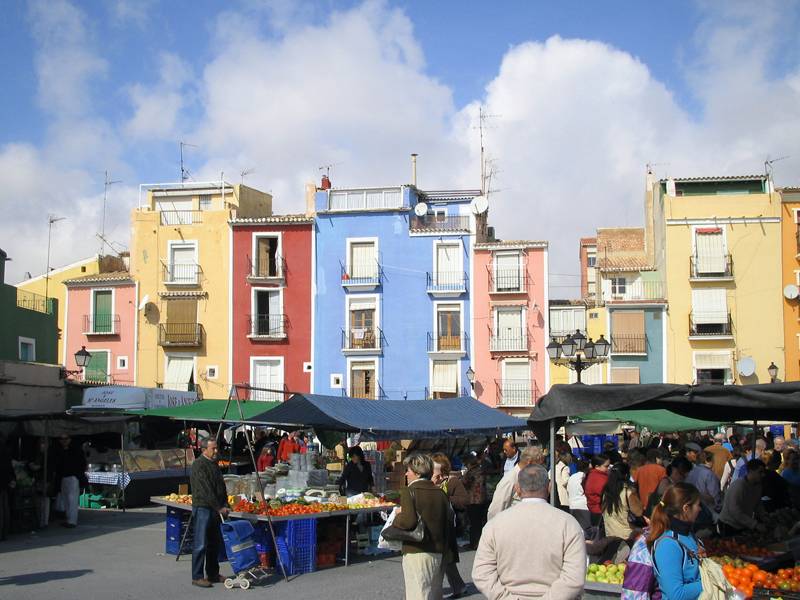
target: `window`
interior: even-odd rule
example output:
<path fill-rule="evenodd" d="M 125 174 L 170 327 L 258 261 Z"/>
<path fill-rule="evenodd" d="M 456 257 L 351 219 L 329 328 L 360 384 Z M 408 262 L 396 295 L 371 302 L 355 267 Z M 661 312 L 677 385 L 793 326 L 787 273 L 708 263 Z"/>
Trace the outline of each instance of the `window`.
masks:
<path fill-rule="evenodd" d="M 724 275 L 727 270 L 727 263 L 726 254 L 724 246 L 724 238 L 722 229 L 718 227 L 703 227 L 695 229 L 695 273 L 697 276 Z"/>
<path fill-rule="evenodd" d="M 206 369 L 206 377 L 211 380 L 217 379 L 218 377 L 218 373 L 219 369 L 218 366 L 214 365 L 215 366 L 208 366 Z"/>
<path fill-rule="evenodd" d="M 434 211 L 434 218 L 435 222 L 440 223 L 444 223 L 447 219 L 447 213 L 446 209 L 442 208 L 436 208 Z"/>
<path fill-rule="evenodd" d="M 727 306 L 727 297 L 726 290 L 722 288 L 704 288 L 702 289 L 692 289 L 692 296 L 691 334 L 698 335 L 730 335 L 730 327 Z"/>
<path fill-rule="evenodd" d="M 251 400 L 268 401 L 282 401 L 284 398 L 283 392 L 284 386 L 284 370 L 282 357 L 277 357 L 273 358 L 251 358 L 251 386 L 258 389 L 251 390 Z"/>
<path fill-rule="evenodd" d="M 518 252 L 495 253 L 495 266 L 494 279 L 495 283 L 494 287 L 496 292 L 517 292 L 522 291 L 521 257 Z"/>
<path fill-rule="evenodd" d="M 499 351 L 517 351 L 527 349 L 527 337 L 525 334 L 523 312 L 521 308 L 497 308 L 495 311 L 495 330 L 492 339 L 492 350 Z"/>
<path fill-rule="evenodd" d="M 255 253 L 256 259 L 253 265 L 252 272 L 252 276 L 262 278 L 279 277 L 283 274 L 281 272 L 280 241 L 280 237 L 272 235 L 267 236 L 258 234 L 255 238 Z"/>
<path fill-rule="evenodd" d="M 347 333 L 348 337 L 349 349 L 374 349 L 379 347 L 379 332 L 376 321 L 376 314 L 377 300 L 375 296 L 369 296 L 359 297 L 348 297 L 348 309 L 349 329 Z"/>
<path fill-rule="evenodd" d="M 582 308 L 567 308 L 563 309 L 551 309 L 550 314 L 550 331 L 552 336 L 561 337 L 575 332 L 576 330 L 585 331 L 586 327 L 586 311 Z"/>
<path fill-rule="evenodd" d="M 93 310 L 91 326 L 88 331 L 92 333 L 114 333 L 113 310 L 113 292 L 110 290 L 94 290 L 92 300 Z"/>
<path fill-rule="evenodd" d="M 378 264 L 376 248 L 376 243 L 372 241 L 354 241 L 349 244 L 348 269 L 348 275 L 353 280 L 362 280 L 371 281 L 377 279 L 378 275 Z"/>
<path fill-rule="evenodd" d="M 587 266 L 590 268 L 594 268 L 596 265 L 596 255 L 594 254 L 588 254 L 587 257 Z"/>
<path fill-rule="evenodd" d="M 200 195 L 199 198 L 199 211 L 207 211 L 212 209 L 212 197 L 209 195 Z"/>
<path fill-rule="evenodd" d="M 197 258 L 197 249 L 195 244 L 189 244 L 170 244 L 169 251 L 169 265 L 168 263 L 166 282 L 176 284 L 196 284 L 198 275 Z"/>
<path fill-rule="evenodd" d="M 18 337 L 18 357 L 20 361 L 29 362 L 36 362 L 36 339 L 24 337 Z"/>
<path fill-rule="evenodd" d="M 733 383 L 731 354 L 728 350 L 719 352 L 695 352 L 693 358 L 695 373 L 695 381 L 697 384 L 720 385 Z"/>
<path fill-rule="evenodd" d="M 453 360 L 451 361 L 432 361 L 432 375 L 431 390 L 433 398 L 448 398 L 457 397 L 458 393 L 458 361 Z"/>
<path fill-rule="evenodd" d="M 640 384 L 640 376 L 639 367 L 611 368 L 611 369 L 611 383 L 622 384 Z"/>
<path fill-rule="evenodd" d="M 117 369 L 120 370 L 127 370 L 128 366 L 128 357 L 126 356 L 121 356 L 117 357 Z"/>
<path fill-rule="evenodd" d="M 333 389 L 341 389 L 343 386 L 343 374 L 330 374 L 330 387 Z"/>
<path fill-rule="evenodd" d="M 502 364 L 501 399 L 503 405 L 521 405 L 526 406 L 531 404 L 532 398 L 532 389 L 530 373 L 530 366 L 528 360 L 505 360 Z"/>
<path fill-rule="evenodd" d="M 645 315 L 644 311 L 620 310 L 614 310 L 611 314 L 611 352 L 621 354 L 646 354 Z"/>
<path fill-rule="evenodd" d="M 329 210 L 354 210 L 377 209 L 386 209 L 401 208 L 403 203 L 402 193 L 400 188 L 392 188 L 388 189 L 366 190 L 336 191 L 329 191 Z"/>
<path fill-rule="evenodd" d="M 461 247 L 460 243 L 435 243 L 435 250 L 434 281 L 437 288 L 442 288 L 456 290 L 464 288 Z"/>
<path fill-rule="evenodd" d="M 193 390 L 195 381 L 194 376 L 194 356 L 167 355 L 165 373 L 164 377 L 163 388 L 176 390 L 187 391 Z"/>
<path fill-rule="evenodd" d="M 181 225 L 193 223 L 193 204 L 191 198 L 174 198 L 167 200 L 160 200 L 156 202 L 156 208 L 161 214 L 161 225 Z"/>
<path fill-rule="evenodd" d="M 350 365 L 350 375 L 349 379 L 350 385 L 349 396 L 357 398 L 377 399 L 376 365 L 374 361 L 353 361 Z"/>
<path fill-rule="evenodd" d="M 438 305 L 436 310 L 437 322 L 437 338 L 436 351 L 462 351 L 461 334 L 461 311 L 459 304 L 448 305 Z"/>
<path fill-rule="evenodd" d="M 166 323 L 162 324 L 164 331 L 164 342 L 168 344 L 192 344 L 196 343 L 198 338 L 197 307 L 198 303 L 196 299 L 169 299 L 166 304 L 167 310 L 167 314 Z"/>
<path fill-rule="evenodd" d="M 91 349 L 90 352 L 91 356 L 88 363 L 84 369 L 84 381 L 101 382 L 108 382 L 109 368 L 109 361 L 110 353 L 107 351 Z"/>
<path fill-rule="evenodd" d="M 280 337 L 285 335 L 284 320 L 284 316 L 282 313 L 282 299 L 280 290 L 268 290 L 254 289 L 253 309 L 251 335 L 258 336 L 269 336 Z"/>
<path fill-rule="evenodd" d="M 611 293 L 613 297 L 617 298 L 622 297 L 626 294 L 627 288 L 627 282 L 626 278 L 622 277 L 611 277 Z"/>

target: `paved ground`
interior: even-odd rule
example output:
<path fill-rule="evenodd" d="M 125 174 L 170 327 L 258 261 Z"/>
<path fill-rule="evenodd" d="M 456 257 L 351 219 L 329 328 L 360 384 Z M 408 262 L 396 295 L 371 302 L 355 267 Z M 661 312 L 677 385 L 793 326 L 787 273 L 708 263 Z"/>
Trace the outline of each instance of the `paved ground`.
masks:
<path fill-rule="evenodd" d="M 68 530 L 55 525 L 36 533 L 12 535 L 7 542 L 0 542 L 0 600 L 89 600 L 164 599 L 175 600 L 240 596 L 267 599 L 373 600 L 384 599 L 400 600 L 404 597 L 400 557 L 390 557 L 327 569 L 293 578 L 287 583 L 277 578 L 269 587 L 227 591 L 220 583 L 207 591 L 190 585 L 190 557 L 182 557 L 178 563 L 173 556 L 164 555 L 164 508 L 147 508 L 126 511 L 81 511 L 78 529 Z M 474 553 L 468 552 L 461 556 L 461 574 L 468 580 Z M 484 598 L 471 587 L 473 599 Z M 223 574 L 230 574 L 228 563 L 223 565 Z"/>

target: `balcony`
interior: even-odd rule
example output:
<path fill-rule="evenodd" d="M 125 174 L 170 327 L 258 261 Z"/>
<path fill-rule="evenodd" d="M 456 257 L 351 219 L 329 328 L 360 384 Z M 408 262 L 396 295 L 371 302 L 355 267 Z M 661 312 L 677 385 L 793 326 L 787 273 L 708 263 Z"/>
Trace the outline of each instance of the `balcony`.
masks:
<path fill-rule="evenodd" d="M 498 406 L 507 407 L 533 407 L 536 403 L 538 399 L 538 390 L 533 382 L 527 379 L 496 379 L 495 382 L 497 390 L 497 400 Z"/>
<path fill-rule="evenodd" d="M 345 388 L 342 388 L 341 393 L 342 397 L 347 397 L 363 399 L 386 399 L 387 397 L 382 387 L 377 382 L 373 382 L 370 384 L 354 384 L 349 391 Z"/>
<path fill-rule="evenodd" d="M 203 328 L 201 324 L 197 323 L 166 323 L 159 325 L 159 345 L 163 347 L 197 347 L 202 345 L 203 341 Z"/>
<path fill-rule="evenodd" d="M 53 303 L 52 300 L 38 294 L 19 289 L 17 289 L 16 296 L 16 307 L 47 314 L 52 314 Z"/>
<path fill-rule="evenodd" d="M 353 327 L 348 330 L 341 330 L 341 348 L 344 353 L 361 354 L 373 354 L 380 353 L 381 347 L 382 332 L 380 328 L 375 327 L 359 328 Z"/>
<path fill-rule="evenodd" d="M 286 266 L 285 259 L 280 255 L 275 255 L 274 259 L 272 258 L 266 261 L 253 261 L 251 257 L 248 257 L 248 273 L 246 278 L 248 282 L 263 285 L 280 285 L 285 281 Z"/>
<path fill-rule="evenodd" d="M 202 224 L 202 216 L 203 212 L 199 210 L 173 210 L 163 211 L 160 211 L 160 222 L 162 226 L 174 226 L 187 225 Z"/>
<path fill-rule="evenodd" d="M 611 355 L 647 355 L 647 338 L 646 334 L 611 334 Z"/>
<path fill-rule="evenodd" d="M 410 231 L 413 233 L 430 233 L 459 232 L 470 233 L 470 217 L 459 215 L 429 214 L 422 217 L 412 216 L 410 222 Z"/>
<path fill-rule="evenodd" d="M 664 287 L 664 283 L 660 281 L 650 281 L 636 280 L 623 284 L 612 285 L 611 281 L 607 279 L 603 281 L 603 301 L 610 304 L 620 302 L 657 302 L 665 300 Z"/>
<path fill-rule="evenodd" d="M 490 269 L 488 274 L 489 280 L 489 293 L 494 294 L 513 294 L 524 293 L 528 290 L 529 278 L 526 272 L 516 268 L 510 269 Z"/>
<path fill-rule="evenodd" d="M 97 315 L 83 315 L 83 331 L 84 335 L 119 335 L 120 331 L 120 315 L 102 314 Z"/>
<path fill-rule="evenodd" d="M 328 197 L 328 211 L 354 211 L 399 209 L 403 207 L 403 199 L 402 188 L 386 188 L 351 190 L 330 190 Z"/>
<path fill-rule="evenodd" d="M 707 257 L 690 256 L 690 279 L 693 281 L 706 281 L 733 280 L 733 275 L 732 256 L 728 253 L 727 255 Z"/>
<path fill-rule="evenodd" d="M 436 271 L 436 272 L 426 272 L 426 285 L 428 293 L 435 296 L 457 296 L 466 292 L 467 274 L 462 271 Z"/>
<path fill-rule="evenodd" d="M 341 265 L 341 281 L 343 287 L 361 291 L 375 288 L 379 286 L 381 282 L 381 269 L 378 260 L 361 263 L 352 263 L 349 265 Z"/>
<path fill-rule="evenodd" d="M 253 339 L 260 340 L 283 339 L 287 337 L 286 328 L 286 315 L 282 314 L 265 314 L 261 315 L 251 315 L 249 318 L 249 332 L 247 337 Z"/>
<path fill-rule="evenodd" d="M 289 396 L 288 386 L 284 384 L 266 388 L 261 388 L 257 386 L 237 386 L 237 393 L 240 400 L 252 401 L 275 402 L 284 402 Z M 231 410 L 235 412 L 232 414 L 237 414 L 235 407 L 232 405 Z"/>
<path fill-rule="evenodd" d="M 524 328 L 507 328 L 501 331 L 491 331 L 490 344 L 490 352 L 527 352 L 529 347 L 529 334 Z"/>
<path fill-rule="evenodd" d="M 450 354 L 460 356 L 464 355 L 469 344 L 469 338 L 466 334 L 450 336 L 444 335 L 436 335 L 432 332 L 427 332 L 427 349 L 428 353 L 445 354 Z"/>
<path fill-rule="evenodd" d="M 201 271 L 200 265 L 193 263 L 165 263 L 163 266 L 163 283 L 166 285 L 197 285 L 199 282 L 199 275 Z"/>
<path fill-rule="evenodd" d="M 732 325 L 730 313 L 726 313 L 713 314 L 709 313 L 695 316 L 694 312 L 689 314 L 689 339 L 732 339 L 733 335 Z"/>

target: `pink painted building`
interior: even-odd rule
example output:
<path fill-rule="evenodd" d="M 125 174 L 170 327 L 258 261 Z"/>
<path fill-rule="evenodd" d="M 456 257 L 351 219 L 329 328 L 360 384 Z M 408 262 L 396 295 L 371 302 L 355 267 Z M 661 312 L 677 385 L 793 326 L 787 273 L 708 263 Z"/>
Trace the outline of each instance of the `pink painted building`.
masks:
<path fill-rule="evenodd" d="M 480 401 L 490 406 L 500 408 L 511 414 L 527 417 L 540 396 L 545 393 L 548 383 L 546 344 L 548 295 L 547 264 L 548 242 L 530 241 L 490 241 L 476 244 L 474 248 L 473 301 L 475 394 Z"/>
<path fill-rule="evenodd" d="M 136 314 L 138 301 L 136 284 L 127 271 L 117 271 L 84 276 L 65 281 L 67 292 L 65 307 L 65 325 L 62 334 L 64 343 L 62 362 L 68 370 L 78 370 L 74 354 L 84 346 L 91 355 L 89 363 L 77 378 L 82 381 L 128 385 L 136 385 Z"/>

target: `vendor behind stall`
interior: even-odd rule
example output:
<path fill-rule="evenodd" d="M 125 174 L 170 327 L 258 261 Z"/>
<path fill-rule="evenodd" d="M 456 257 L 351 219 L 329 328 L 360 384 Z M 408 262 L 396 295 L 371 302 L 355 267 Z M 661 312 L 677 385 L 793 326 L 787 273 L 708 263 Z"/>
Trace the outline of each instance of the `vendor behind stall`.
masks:
<path fill-rule="evenodd" d="M 744 477 L 736 480 L 731 484 L 726 492 L 719 520 L 720 532 L 724 535 L 734 535 L 745 530 L 755 530 L 762 531 L 766 528 L 758 521 L 766 514 L 761 503 L 762 491 L 762 482 L 766 468 L 763 462 L 759 459 L 752 459 L 746 463 L 747 472 Z"/>
<path fill-rule="evenodd" d="M 358 446 L 354 446 L 348 450 L 349 461 L 343 470 L 338 482 L 340 493 L 346 496 L 351 496 L 363 493 L 371 490 L 374 485 L 374 480 L 370 464 L 365 459 L 362 449 Z"/>

